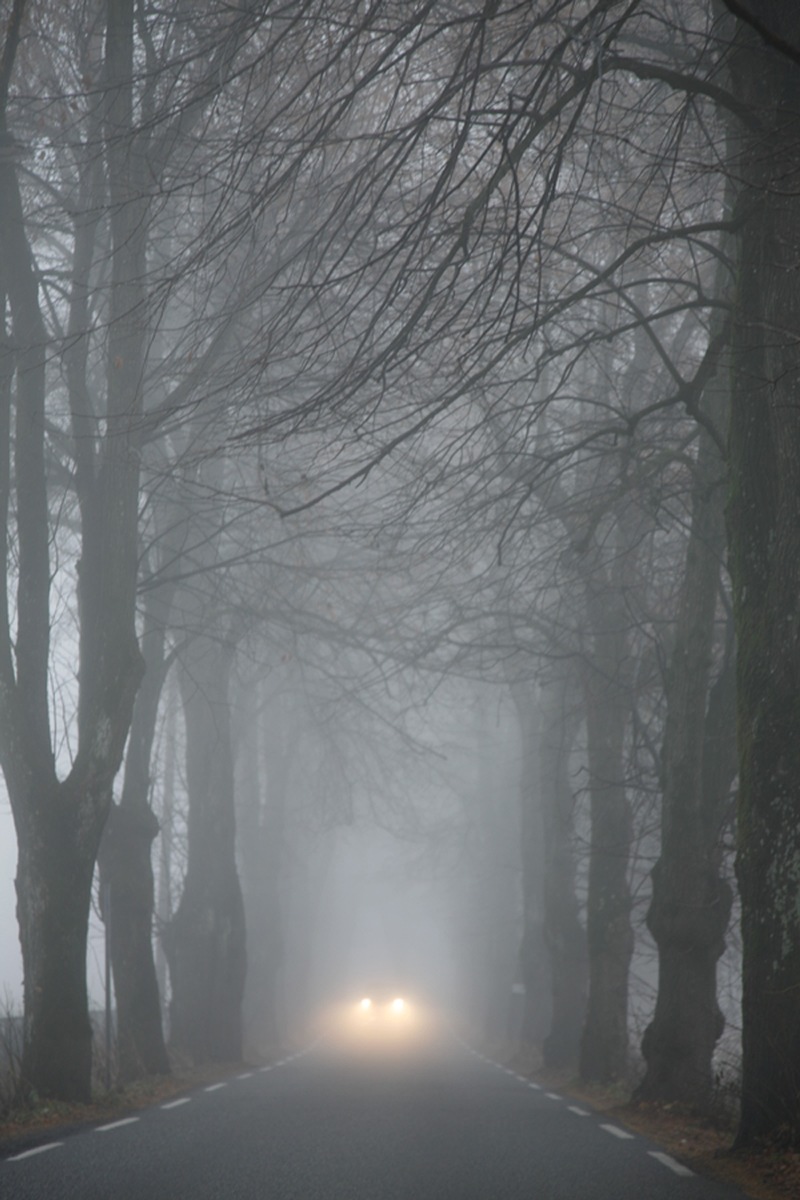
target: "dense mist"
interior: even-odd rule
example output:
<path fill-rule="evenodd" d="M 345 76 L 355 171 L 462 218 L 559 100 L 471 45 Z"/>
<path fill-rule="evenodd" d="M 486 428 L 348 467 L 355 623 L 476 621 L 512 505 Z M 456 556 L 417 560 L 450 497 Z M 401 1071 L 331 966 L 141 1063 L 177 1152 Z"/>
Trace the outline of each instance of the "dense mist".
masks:
<path fill-rule="evenodd" d="M 150 1103 L 244 1085 L 254 1129 L 287 1127 L 286 1160 L 263 1149 L 274 1195 L 321 1195 L 303 1165 L 350 1146 L 338 1195 L 383 1195 L 381 1154 L 423 1173 L 430 1195 L 517 1195 L 541 1158 L 518 1128 L 544 1135 L 545 1102 L 609 1134 L 582 1103 L 622 1103 L 631 1120 L 713 1122 L 741 1154 L 800 1145 L 800 863 L 798 697 L 800 690 L 800 334 L 798 169 L 800 18 L 775 0 L 471 2 L 184 0 L 6 0 L 0 24 L 0 565 L 0 1120 L 39 1124 L 43 1107 Z M 492 1155 L 475 1150 L 489 1129 L 509 1190 L 444 1191 L 449 1151 L 476 1181 Z M 295 1102 L 322 1141 L 305 1157 L 293 1140 Z M 640 1170 L 682 1173 L 680 1161 L 643 1149 Z M 529 1193 L 575 1196 L 554 1167 Z M 385 1195 L 427 1195 L 417 1176 L 399 1173 Z M 629 1170 L 624 1194 L 659 1196 L 661 1187 Z M 196 1127 L 185 1144 L 212 1153 L 213 1135 Z M 162 1191 L 179 1160 L 165 1159 L 149 1195 Z M 494 1105 L 489 1065 L 512 1087 Z M 441 1091 L 443 1126 L 422 1118 Z"/>

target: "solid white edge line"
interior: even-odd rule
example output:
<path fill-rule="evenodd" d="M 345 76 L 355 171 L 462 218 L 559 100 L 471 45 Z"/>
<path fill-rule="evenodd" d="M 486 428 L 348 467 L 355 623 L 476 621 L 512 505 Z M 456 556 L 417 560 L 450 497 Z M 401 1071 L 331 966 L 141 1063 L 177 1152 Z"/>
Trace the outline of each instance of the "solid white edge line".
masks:
<path fill-rule="evenodd" d="M 583 1109 L 576 1106 L 568 1106 L 568 1110 L 576 1115 L 585 1117 L 591 1115 L 588 1111 Z"/>
<path fill-rule="evenodd" d="M 160 1107 L 164 1110 L 170 1110 L 186 1104 L 190 1102 L 191 1097 L 183 1097 L 161 1105 Z"/>
<path fill-rule="evenodd" d="M 660 1162 L 677 1175 L 685 1177 L 690 1177 L 694 1175 L 693 1171 L 667 1154 L 659 1151 L 648 1151 L 649 1155 Z"/>
<path fill-rule="evenodd" d="M 220 1082 L 207 1086 L 204 1089 L 205 1092 L 213 1092 L 221 1089 L 226 1086 L 226 1082 Z"/>
<path fill-rule="evenodd" d="M 6 1161 L 10 1162 L 15 1161 L 19 1161 L 42 1153 L 56 1148 L 63 1145 L 63 1142 L 58 1141 L 56 1142 L 48 1143 L 8 1157 Z"/>
<path fill-rule="evenodd" d="M 140 1118 L 136 1116 L 122 1119 L 102 1126 L 96 1127 L 95 1132 L 107 1132 L 128 1125 L 139 1122 Z"/>
<path fill-rule="evenodd" d="M 620 1139 L 633 1139 L 634 1135 L 616 1126 L 608 1124 L 602 1124 L 600 1128 L 612 1135 Z"/>

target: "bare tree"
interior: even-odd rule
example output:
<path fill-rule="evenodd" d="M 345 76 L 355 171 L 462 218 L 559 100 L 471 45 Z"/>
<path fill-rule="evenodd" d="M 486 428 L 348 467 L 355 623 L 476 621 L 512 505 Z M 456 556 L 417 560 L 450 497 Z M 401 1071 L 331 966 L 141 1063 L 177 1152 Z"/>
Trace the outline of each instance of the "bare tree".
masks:
<path fill-rule="evenodd" d="M 739 850 L 736 867 L 742 901 L 743 973 L 743 1048 L 742 1113 L 737 1142 L 743 1146 L 768 1136 L 800 1142 L 797 1065 L 800 1048 L 800 1015 L 796 1001 L 800 972 L 800 933 L 797 886 L 800 851 L 796 801 L 800 764 L 795 716 L 800 683 L 797 630 L 800 517 L 800 410 L 797 389 L 798 288 L 792 262 L 800 212 L 794 185 L 797 169 L 797 124 L 800 71 L 800 21 L 797 13 L 771 2 L 758 7 L 745 3 L 728 6 L 740 17 L 732 46 L 731 72 L 755 120 L 732 139 L 730 168 L 740 182 L 737 210 L 740 220 L 737 271 L 740 280 L 733 311 L 730 458 L 731 476 L 728 533 L 737 633 L 739 761 Z"/>

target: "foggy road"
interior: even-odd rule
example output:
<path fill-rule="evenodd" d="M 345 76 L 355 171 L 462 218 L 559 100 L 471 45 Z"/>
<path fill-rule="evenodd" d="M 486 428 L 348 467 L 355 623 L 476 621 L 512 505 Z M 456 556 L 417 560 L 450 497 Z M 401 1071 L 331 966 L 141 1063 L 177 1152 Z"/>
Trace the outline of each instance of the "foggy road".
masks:
<path fill-rule="evenodd" d="M 6 1200 L 49 1200 L 80 1197 L 84 1200 L 197 1200 L 254 1197 L 287 1200 L 512 1200 L 734 1200 L 741 1192 L 681 1171 L 686 1170 L 651 1144 L 565 1098 L 550 1094 L 453 1042 L 385 1058 L 320 1045 L 271 1067 L 256 1069 L 118 1121 L 58 1136 L 23 1153 L 10 1151 L 0 1165 L 0 1195 Z"/>

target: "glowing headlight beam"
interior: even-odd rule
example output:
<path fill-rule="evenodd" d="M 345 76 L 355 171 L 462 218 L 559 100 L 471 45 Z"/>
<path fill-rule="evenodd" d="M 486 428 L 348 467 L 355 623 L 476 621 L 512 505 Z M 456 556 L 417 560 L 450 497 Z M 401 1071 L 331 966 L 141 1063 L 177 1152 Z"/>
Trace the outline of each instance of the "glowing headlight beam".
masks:
<path fill-rule="evenodd" d="M 372 1006 L 372 1002 L 370 998 L 366 997 L 360 1001 L 360 1008 L 365 1011 L 369 1010 Z"/>
<path fill-rule="evenodd" d="M 395 998 L 392 1003 L 391 1007 L 393 1012 L 398 1014 L 403 1012 L 405 1008 L 405 1001 L 401 998 Z"/>

